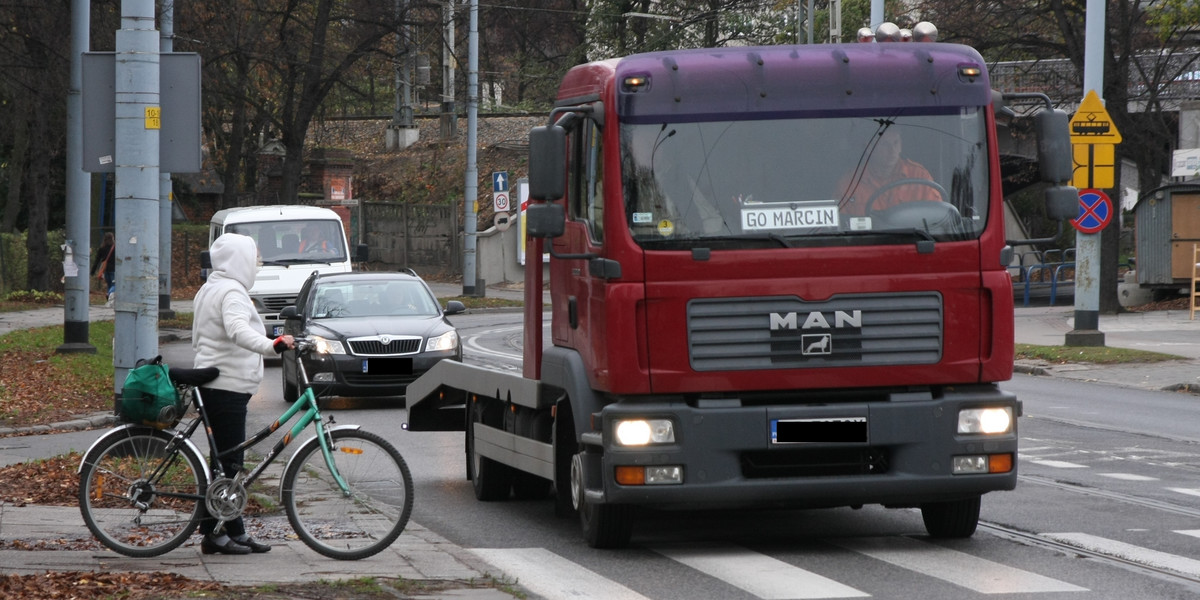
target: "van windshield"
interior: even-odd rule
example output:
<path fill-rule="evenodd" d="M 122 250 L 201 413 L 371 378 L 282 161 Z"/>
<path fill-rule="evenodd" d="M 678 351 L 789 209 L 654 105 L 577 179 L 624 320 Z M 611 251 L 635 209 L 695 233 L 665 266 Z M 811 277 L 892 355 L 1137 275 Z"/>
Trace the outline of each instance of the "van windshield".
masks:
<path fill-rule="evenodd" d="M 256 240 L 264 265 L 275 264 L 327 263 L 348 261 L 348 252 L 344 242 L 344 236 L 341 222 L 328 220 L 295 220 L 291 221 L 271 221 L 240 223 L 228 225 L 225 231 L 247 235 Z"/>

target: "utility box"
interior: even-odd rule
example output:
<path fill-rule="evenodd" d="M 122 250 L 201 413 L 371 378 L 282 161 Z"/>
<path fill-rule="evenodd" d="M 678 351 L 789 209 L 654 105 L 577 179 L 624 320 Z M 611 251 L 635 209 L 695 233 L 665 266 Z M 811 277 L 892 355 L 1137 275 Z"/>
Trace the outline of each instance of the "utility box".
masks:
<path fill-rule="evenodd" d="M 1189 286 L 1193 275 L 1193 245 L 1200 244 L 1200 184 L 1176 184 L 1160 188 L 1153 193 L 1140 199 L 1134 209 L 1136 223 L 1135 232 L 1136 245 L 1135 249 L 1137 281 L 1142 287 L 1161 288 L 1183 288 Z"/>

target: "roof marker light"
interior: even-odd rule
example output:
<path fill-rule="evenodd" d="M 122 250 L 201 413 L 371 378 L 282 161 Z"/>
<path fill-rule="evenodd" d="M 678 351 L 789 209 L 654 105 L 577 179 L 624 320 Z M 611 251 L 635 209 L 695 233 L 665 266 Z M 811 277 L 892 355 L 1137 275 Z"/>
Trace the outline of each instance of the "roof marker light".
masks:
<path fill-rule="evenodd" d="M 644 89 L 648 89 L 650 84 L 650 79 L 648 75 L 639 75 L 635 76 L 626 76 L 622 81 L 622 91 L 635 93 Z"/>

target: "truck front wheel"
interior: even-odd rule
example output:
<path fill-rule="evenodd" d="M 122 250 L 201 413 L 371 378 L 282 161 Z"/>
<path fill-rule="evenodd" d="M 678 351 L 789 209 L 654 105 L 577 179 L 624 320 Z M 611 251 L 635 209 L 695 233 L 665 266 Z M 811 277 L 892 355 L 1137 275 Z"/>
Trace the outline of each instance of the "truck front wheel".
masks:
<path fill-rule="evenodd" d="M 631 537 L 634 513 L 632 506 L 615 504 L 598 504 L 587 501 L 584 482 L 583 452 L 574 455 L 571 464 L 571 492 L 572 502 L 579 515 L 584 537 L 589 546 L 595 548 L 622 548 L 627 546 Z"/>
<path fill-rule="evenodd" d="M 966 538 L 972 536 L 977 527 L 981 504 L 981 496 L 946 502 L 926 503 L 921 506 L 922 517 L 928 533 L 932 538 Z"/>

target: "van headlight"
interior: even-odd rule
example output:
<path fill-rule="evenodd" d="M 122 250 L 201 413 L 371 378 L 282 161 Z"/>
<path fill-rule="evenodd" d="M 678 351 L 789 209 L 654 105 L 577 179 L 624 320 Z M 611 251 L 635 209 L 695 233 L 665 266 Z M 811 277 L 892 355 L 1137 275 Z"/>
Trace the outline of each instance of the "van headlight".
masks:
<path fill-rule="evenodd" d="M 622 446 L 643 446 L 651 444 L 666 444 L 675 442 L 673 423 L 670 419 L 627 419 L 614 422 L 615 441 Z"/>
<path fill-rule="evenodd" d="M 1012 407 L 992 407 L 989 408 L 960 409 L 957 430 L 958 434 L 981 434 L 990 435 L 1011 433 L 1013 429 Z"/>
<path fill-rule="evenodd" d="M 426 346 L 426 351 L 430 352 L 439 351 L 447 351 L 454 350 L 458 345 L 458 336 L 456 331 L 452 330 L 441 335 L 429 339 Z"/>

